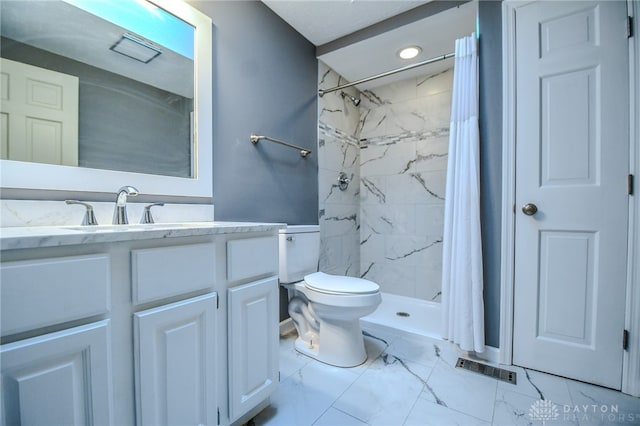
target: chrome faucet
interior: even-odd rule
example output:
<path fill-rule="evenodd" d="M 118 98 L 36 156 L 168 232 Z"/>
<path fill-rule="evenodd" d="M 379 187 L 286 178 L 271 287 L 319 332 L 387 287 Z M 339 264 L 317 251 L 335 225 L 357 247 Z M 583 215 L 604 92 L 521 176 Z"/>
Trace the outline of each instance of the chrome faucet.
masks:
<path fill-rule="evenodd" d="M 128 224 L 126 208 L 127 196 L 134 196 L 138 195 L 138 191 L 135 187 L 129 186 L 124 186 L 119 189 L 117 193 L 116 202 L 113 219 L 113 224 Z"/>

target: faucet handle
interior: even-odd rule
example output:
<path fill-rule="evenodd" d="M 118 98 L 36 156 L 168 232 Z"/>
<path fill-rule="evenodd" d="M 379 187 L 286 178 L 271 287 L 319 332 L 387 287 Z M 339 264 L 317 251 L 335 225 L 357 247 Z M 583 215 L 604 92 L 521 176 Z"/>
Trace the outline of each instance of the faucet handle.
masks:
<path fill-rule="evenodd" d="M 76 200 L 65 200 L 66 205 L 74 205 L 72 204 L 82 205 L 86 207 L 86 211 L 81 225 L 85 226 L 86 225 L 98 225 L 98 223 L 93 210 L 93 206 L 87 203 Z"/>
<path fill-rule="evenodd" d="M 164 206 L 164 203 L 160 202 L 158 203 L 154 203 L 147 205 L 144 209 L 142 218 L 140 223 L 145 224 L 153 224 L 154 220 L 151 213 L 151 207 L 158 206 Z"/>

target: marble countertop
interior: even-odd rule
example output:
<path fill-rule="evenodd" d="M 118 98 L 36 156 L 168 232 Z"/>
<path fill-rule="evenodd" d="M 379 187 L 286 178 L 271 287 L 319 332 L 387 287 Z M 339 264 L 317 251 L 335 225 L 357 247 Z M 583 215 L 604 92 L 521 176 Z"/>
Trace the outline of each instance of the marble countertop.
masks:
<path fill-rule="evenodd" d="M 200 236 L 246 232 L 268 232 L 284 228 L 286 224 L 274 223 L 228 222 L 206 222 L 157 223 L 148 225 L 138 224 L 121 225 L 75 226 L 42 226 L 8 227 L 0 228 L 0 250 L 24 249 L 82 244 L 119 242 L 163 238 Z"/>

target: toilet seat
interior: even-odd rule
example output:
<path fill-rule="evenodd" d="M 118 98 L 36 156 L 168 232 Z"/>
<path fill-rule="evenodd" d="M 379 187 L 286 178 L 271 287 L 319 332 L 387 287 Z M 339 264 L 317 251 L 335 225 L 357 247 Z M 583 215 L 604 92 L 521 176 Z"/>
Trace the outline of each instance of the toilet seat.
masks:
<path fill-rule="evenodd" d="M 379 286 L 375 283 L 364 279 L 352 277 L 332 275 L 321 272 L 317 272 L 304 276 L 304 285 L 309 289 L 319 293 L 334 295 L 364 295 L 379 293 Z"/>

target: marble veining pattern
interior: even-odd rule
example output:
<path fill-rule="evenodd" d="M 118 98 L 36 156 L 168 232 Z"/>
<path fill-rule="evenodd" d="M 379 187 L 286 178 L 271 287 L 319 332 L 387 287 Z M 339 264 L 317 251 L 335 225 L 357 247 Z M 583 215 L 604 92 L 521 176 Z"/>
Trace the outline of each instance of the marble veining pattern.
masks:
<path fill-rule="evenodd" d="M 362 365 L 347 370 L 326 365 L 300 354 L 293 349 L 296 332 L 280 338 L 280 364 L 282 379 L 279 388 L 271 399 L 271 404 L 254 419 L 256 425 L 296 426 L 403 425 L 505 425 L 543 425 L 542 420 L 532 417 L 531 409 L 537 404 L 547 403 L 557 411 L 557 417 L 545 420 L 548 426 L 563 425 L 628 425 L 640 423 L 640 399 L 612 390 L 513 366 L 505 367 L 518 373 L 518 384 L 514 385 L 472 372 L 455 368 L 457 358 L 464 355 L 456 346 L 445 341 L 418 336 L 387 328 L 365 327 L 365 345 L 370 358 Z M 602 410 L 617 410 L 616 415 L 602 414 Z"/>
<path fill-rule="evenodd" d="M 351 96 L 359 97 L 362 101 L 358 107 L 340 96 L 340 91 L 329 93 L 319 98 L 318 136 L 319 186 L 319 220 L 321 232 L 320 269 L 326 272 L 364 277 L 378 283 L 384 292 L 432 301 L 440 301 L 442 245 L 445 184 L 448 155 L 449 120 L 453 70 L 449 69 L 437 74 L 409 79 L 361 92 L 352 87 L 344 90 Z M 341 85 L 347 81 L 321 62 L 318 77 L 320 89 Z M 337 178 L 340 172 L 345 172 L 351 183 L 345 192 L 339 189 Z"/>
<path fill-rule="evenodd" d="M 359 111 L 350 100 L 341 98 L 339 91 L 319 97 L 318 135 L 318 158 L 319 210 L 318 215 L 321 237 L 321 246 L 319 267 L 321 271 L 328 273 L 353 276 L 359 276 L 360 260 L 359 240 L 360 216 L 359 210 L 360 198 L 360 149 L 358 137 Z M 344 79 L 321 62 L 318 75 L 320 88 L 329 88 L 345 83 Z M 344 191 L 339 188 L 338 178 L 341 172 L 345 173 L 350 181 L 348 187 Z M 344 91 L 350 95 L 358 96 L 357 90 L 351 88 Z"/>
<path fill-rule="evenodd" d="M 2 228 L 0 236 L 0 250 L 28 249 L 83 244 L 94 244 L 169 238 L 213 235 L 243 232 L 265 232 L 277 230 L 285 227 L 286 224 L 237 222 L 183 222 L 179 223 L 158 223 L 150 225 L 136 225 L 70 226 L 46 226 L 16 227 Z"/>
<path fill-rule="evenodd" d="M 2 199 L 0 203 L 0 228 L 15 227 L 52 226 L 81 225 L 86 208 L 80 205 L 68 205 L 63 201 L 33 200 L 24 200 Z M 205 222 L 214 220 L 214 204 L 181 204 L 165 203 L 165 206 L 155 206 L 152 211 L 154 219 L 158 222 Z M 112 223 L 114 208 L 114 202 L 89 202 L 93 207 L 94 212 L 99 224 L 106 225 Z M 142 203 L 136 202 L 135 198 L 129 198 L 127 205 L 129 223 L 137 223 L 141 220 L 144 208 L 148 203 Z"/>
<path fill-rule="evenodd" d="M 427 138 L 432 138 L 449 137 L 449 126 L 441 128 L 430 129 L 420 132 L 407 130 L 399 134 L 388 136 L 378 136 L 366 138 L 361 138 L 360 142 L 363 147 L 367 147 L 373 145 L 389 145 L 397 143 L 410 142 L 418 142 Z"/>
<path fill-rule="evenodd" d="M 453 73 L 450 69 L 432 76 L 408 79 L 362 93 L 360 129 L 360 263 L 361 276 L 379 283 L 385 292 L 432 301 L 440 301 L 440 293 L 444 200 L 448 146 L 450 103 Z"/>

